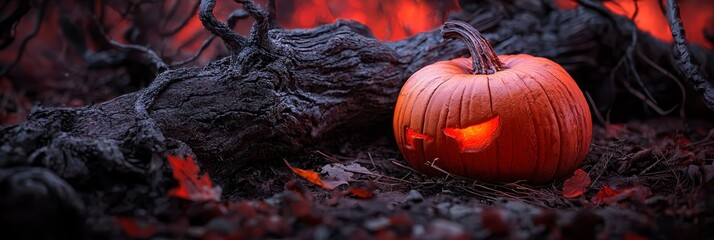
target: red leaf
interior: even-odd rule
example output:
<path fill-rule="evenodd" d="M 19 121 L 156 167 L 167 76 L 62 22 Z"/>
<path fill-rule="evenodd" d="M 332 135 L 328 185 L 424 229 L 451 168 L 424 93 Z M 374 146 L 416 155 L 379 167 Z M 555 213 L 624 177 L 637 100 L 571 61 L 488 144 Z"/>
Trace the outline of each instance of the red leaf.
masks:
<path fill-rule="evenodd" d="M 338 186 L 342 184 L 347 184 L 347 181 L 324 181 L 320 178 L 318 173 L 310 170 L 306 170 L 298 168 L 293 167 L 285 160 L 284 160 L 286 164 L 294 173 L 310 182 L 328 190 L 332 190 Z"/>
<path fill-rule="evenodd" d="M 134 218 L 122 217 L 114 217 L 113 219 L 121 228 L 126 235 L 131 238 L 140 238 L 144 239 L 152 237 L 158 230 L 157 225 L 152 223 L 140 221 Z"/>
<path fill-rule="evenodd" d="M 207 173 L 199 177 L 199 168 L 193 160 L 192 156 L 189 156 L 185 159 L 178 157 L 167 155 L 167 159 L 173 171 L 173 176 L 180 186 L 170 189 L 168 195 L 194 201 L 206 201 L 210 200 L 219 201 L 220 199 L 221 191 L 220 187 L 214 187 Z"/>
<path fill-rule="evenodd" d="M 614 189 L 606 185 L 598 192 L 598 194 L 591 199 L 592 202 L 597 203 L 604 203 L 610 205 L 626 199 L 629 199 L 633 201 L 637 201 L 641 202 L 651 195 L 651 191 L 646 186 L 638 185 L 630 187 L 621 187 Z"/>
<path fill-rule="evenodd" d="M 630 231 L 631 232 L 627 232 L 623 235 L 623 239 L 626 240 L 646 240 L 650 239 L 646 237 L 637 233 Z"/>
<path fill-rule="evenodd" d="M 579 169 L 575 171 L 573 176 L 565 181 L 563 188 L 563 196 L 567 198 L 576 198 L 582 195 L 590 184 L 591 184 L 591 180 L 587 173 L 582 170 L 583 169 Z"/>
<path fill-rule="evenodd" d="M 627 127 L 623 124 L 606 124 L 605 127 L 606 138 L 620 138 L 624 132 L 628 131 Z"/>
<path fill-rule="evenodd" d="M 351 187 L 344 192 L 343 195 L 350 196 L 357 198 L 364 199 L 368 199 L 372 198 L 374 194 L 371 190 L 364 187 Z"/>
<path fill-rule="evenodd" d="M 607 201 L 606 203 L 611 204 L 609 203 L 613 202 L 612 198 L 617 195 L 620 191 L 617 191 L 613 189 L 606 185 L 597 193 L 597 195 L 593 197 L 592 202 L 599 203 Z"/>

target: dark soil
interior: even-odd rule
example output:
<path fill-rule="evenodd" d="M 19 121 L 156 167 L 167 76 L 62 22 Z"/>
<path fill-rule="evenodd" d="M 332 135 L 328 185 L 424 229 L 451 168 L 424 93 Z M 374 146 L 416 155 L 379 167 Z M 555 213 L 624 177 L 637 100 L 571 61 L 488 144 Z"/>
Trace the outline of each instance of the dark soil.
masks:
<path fill-rule="evenodd" d="M 269 164 L 245 169 L 235 181 L 223 184 L 225 201 L 219 202 L 191 202 L 175 199 L 161 213 L 136 220 L 158 228 L 158 236 L 174 237 L 181 236 L 197 237 L 214 236 L 245 238 L 358 239 L 370 238 L 389 239 L 559 239 L 702 239 L 711 238 L 714 210 L 714 122 L 689 119 L 685 131 L 682 119 L 663 117 L 620 124 L 595 125 L 593 144 L 582 168 L 592 178 L 592 183 L 583 196 L 573 199 L 562 197 L 563 177 L 550 184 L 534 186 L 523 182 L 493 184 L 467 180 L 454 176 L 428 177 L 412 170 L 400 155 L 387 128 L 382 134 L 353 136 L 332 147 L 287 159 L 293 166 L 320 172 L 323 166 L 349 165 L 357 164 L 369 170 L 368 175 L 354 172 L 348 184 L 331 191 L 323 189 L 295 175 L 283 164 Z M 605 187 L 634 190 L 632 194 L 621 194 L 599 202 L 596 195 Z M 363 189 L 374 194 L 368 200 L 349 195 L 350 189 Z"/>

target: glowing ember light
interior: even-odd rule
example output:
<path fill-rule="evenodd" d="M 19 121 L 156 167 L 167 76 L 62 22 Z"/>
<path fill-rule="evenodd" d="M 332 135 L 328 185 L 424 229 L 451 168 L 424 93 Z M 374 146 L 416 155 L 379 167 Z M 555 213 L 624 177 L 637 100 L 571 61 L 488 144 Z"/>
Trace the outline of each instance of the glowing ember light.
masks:
<path fill-rule="evenodd" d="M 426 141 L 430 141 L 433 139 L 432 138 L 424 134 L 415 131 L 408 127 L 406 129 L 406 148 L 409 149 L 414 149 L 414 139 L 420 139 L 426 142 Z"/>
<path fill-rule="evenodd" d="M 632 17 L 637 9 L 637 14 L 633 20 L 639 29 L 650 34 L 657 39 L 668 42 L 672 42 L 672 34 L 670 30 L 668 22 L 657 0 L 639 0 L 637 1 L 627 0 L 604 1 L 604 6 L 614 13 L 628 17 Z M 681 0 L 679 4 L 683 23 L 686 29 L 687 40 L 711 49 L 714 48 L 714 45 L 705 38 L 704 30 L 714 34 L 714 1 L 708 0 Z M 557 5 L 564 9 L 568 9 L 576 7 L 577 3 L 573 0 L 557 0 Z"/>
<path fill-rule="evenodd" d="M 364 24 L 368 26 L 376 38 L 383 40 L 398 40 L 438 28 L 448 17 L 449 12 L 459 10 L 458 2 L 454 0 L 444 1 L 434 0 L 308 0 L 292 1 L 293 8 L 291 12 L 282 13 L 280 4 L 278 4 L 278 19 L 285 28 L 310 28 L 324 24 L 331 23 L 338 19 L 350 19 Z"/>
<path fill-rule="evenodd" d="M 500 133 L 500 121 L 499 116 L 495 116 L 487 121 L 466 127 L 467 128 L 446 128 L 443 130 L 444 134 L 456 140 L 459 146 L 460 152 L 477 152 L 482 150 L 489 146 Z"/>

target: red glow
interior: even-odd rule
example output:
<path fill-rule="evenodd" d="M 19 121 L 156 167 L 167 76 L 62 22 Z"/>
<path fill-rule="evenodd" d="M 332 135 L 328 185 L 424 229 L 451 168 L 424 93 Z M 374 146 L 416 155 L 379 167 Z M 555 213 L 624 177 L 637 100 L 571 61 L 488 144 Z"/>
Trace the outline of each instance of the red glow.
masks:
<path fill-rule="evenodd" d="M 663 13 L 657 0 L 639 0 L 635 1 L 629 0 L 615 0 L 611 1 L 606 1 L 604 4 L 607 8 L 615 13 L 629 17 L 632 17 L 635 11 L 635 3 L 637 3 L 638 13 L 634 20 L 639 29 L 649 33 L 656 38 L 668 42 L 672 42 L 672 35 L 666 17 Z M 687 39 L 692 42 L 710 49 L 714 47 L 705 37 L 703 31 L 706 30 L 714 34 L 714 1 L 708 0 L 678 0 L 682 20 L 686 30 Z M 574 0 L 558 0 L 557 3 L 561 8 L 568 9 L 577 6 Z"/>
<path fill-rule="evenodd" d="M 409 149 L 414 149 L 414 139 L 420 139 L 426 141 L 430 141 L 433 139 L 432 138 L 424 134 L 415 131 L 408 127 L 406 129 L 406 148 Z"/>
<path fill-rule="evenodd" d="M 499 116 L 495 116 L 487 121 L 466 127 L 467 128 L 446 128 L 443 130 L 444 134 L 456 140 L 459 146 L 460 152 L 478 152 L 489 146 L 498 135 L 500 128 L 500 121 Z"/>
<path fill-rule="evenodd" d="M 281 16 L 280 6 L 278 6 L 278 17 L 282 25 L 287 28 L 309 28 L 324 24 L 333 22 L 338 19 L 349 19 L 357 21 L 369 26 L 376 38 L 383 40 L 397 40 L 412 36 L 418 33 L 432 30 L 440 26 L 447 18 L 449 12 L 459 10 L 457 0 L 441 1 L 407 0 L 305 0 L 293 2 L 294 8 L 287 20 Z"/>

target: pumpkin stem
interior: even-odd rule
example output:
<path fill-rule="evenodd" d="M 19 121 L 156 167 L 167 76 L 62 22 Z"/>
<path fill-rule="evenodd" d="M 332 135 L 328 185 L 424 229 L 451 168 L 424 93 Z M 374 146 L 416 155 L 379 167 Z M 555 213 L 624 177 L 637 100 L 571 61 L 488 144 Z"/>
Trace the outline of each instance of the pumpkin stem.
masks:
<path fill-rule="evenodd" d="M 459 39 L 465 43 L 469 50 L 472 58 L 473 70 L 474 70 L 473 74 L 492 74 L 505 69 L 504 65 L 495 53 L 492 47 L 479 31 L 478 31 L 469 24 L 461 21 L 448 21 L 444 23 L 441 34 L 445 39 L 450 38 Z"/>

